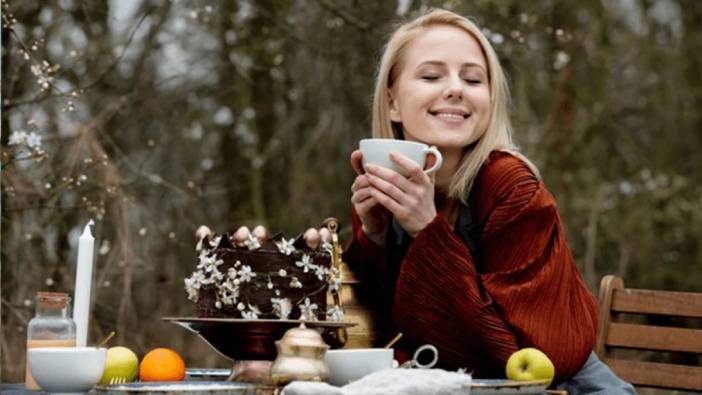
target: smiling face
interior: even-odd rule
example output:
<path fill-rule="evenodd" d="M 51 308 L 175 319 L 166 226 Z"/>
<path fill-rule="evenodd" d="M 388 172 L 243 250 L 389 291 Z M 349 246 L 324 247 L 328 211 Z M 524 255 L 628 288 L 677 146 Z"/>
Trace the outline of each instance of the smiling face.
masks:
<path fill-rule="evenodd" d="M 398 62 L 399 72 L 389 93 L 390 99 L 389 115 L 392 121 L 402 123 L 405 139 L 435 145 L 444 151 L 462 149 L 478 140 L 485 132 L 489 124 L 491 107 L 487 64 L 480 45 L 468 32 L 453 26 L 440 25 L 431 27 L 410 42 Z"/>

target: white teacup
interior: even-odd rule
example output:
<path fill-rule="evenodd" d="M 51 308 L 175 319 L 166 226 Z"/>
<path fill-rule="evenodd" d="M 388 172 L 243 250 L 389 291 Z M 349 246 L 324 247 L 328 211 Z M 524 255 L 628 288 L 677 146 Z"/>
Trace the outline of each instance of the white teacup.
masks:
<path fill-rule="evenodd" d="M 328 382 L 333 385 L 342 386 L 377 371 L 393 367 L 393 349 L 377 348 L 367 348 L 365 349 L 348 349 L 328 350 L 325 355 L 325 359 L 330 371 Z"/>
<path fill-rule="evenodd" d="M 363 155 L 362 163 L 364 167 L 368 164 L 372 164 L 391 169 L 407 177 L 407 171 L 396 164 L 391 160 L 389 155 L 392 150 L 400 153 L 417 163 L 420 167 L 424 168 L 428 154 L 432 154 L 437 160 L 432 167 L 424 170 L 428 175 L 436 171 L 441 167 L 443 159 L 441 153 L 436 147 L 417 142 L 393 139 L 378 139 L 370 138 L 360 140 L 359 147 Z"/>

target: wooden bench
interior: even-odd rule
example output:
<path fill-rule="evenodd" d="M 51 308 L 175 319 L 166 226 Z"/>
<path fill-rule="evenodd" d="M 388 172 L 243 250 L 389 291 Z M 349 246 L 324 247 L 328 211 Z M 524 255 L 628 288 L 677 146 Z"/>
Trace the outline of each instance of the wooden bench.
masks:
<path fill-rule="evenodd" d="M 602 279 L 599 292 L 599 300 L 600 316 L 596 346 L 596 353 L 619 377 L 637 386 L 672 389 L 702 391 L 702 367 L 699 363 L 686 365 L 658 361 L 654 363 L 639 357 L 670 356 L 666 353 L 681 353 L 698 361 L 702 350 L 702 330 L 699 323 L 702 318 L 702 293 L 695 293 L 663 291 L 625 288 L 620 277 L 608 275 Z M 660 321 L 662 317 L 675 317 L 671 322 L 696 322 L 696 328 L 654 325 L 650 324 L 651 319 Z M 622 354 L 627 354 L 638 359 L 625 359 Z M 634 353 L 620 350 L 642 350 Z"/>

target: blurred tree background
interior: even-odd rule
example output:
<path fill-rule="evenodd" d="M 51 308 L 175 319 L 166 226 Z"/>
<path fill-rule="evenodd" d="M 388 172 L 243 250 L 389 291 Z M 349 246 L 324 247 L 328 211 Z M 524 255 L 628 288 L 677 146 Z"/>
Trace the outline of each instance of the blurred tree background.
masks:
<path fill-rule="evenodd" d="M 292 236 L 332 215 L 342 219 L 344 241 L 349 237 L 351 171 L 348 158 L 360 138 L 370 135 L 370 106 L 374 75 L 383 44 L 396 23 L 432 7 L 443 7 L 475 18 L 499 53 L 508 73 L 514 99 L 512 113 L 518 142 L 541 169 L 548 187 L 557 198 L 573 252 L 592 291 L 604 273 L 624 275 L 628 286 L 701 291 L 702 231 L 702 2 L 695 0 L 488 1 L 232 0 L 116 0 L 100 2 L 73 0 L 2 0 L 2 381 L 23 380 L 25 327 L 34 313 L 34 295 L 38 290 L 73 291 L 78 236 L 89 218 L 95 219 L 96 252 L 90 341 L 96 341 L 111 330 L 118 331 L 113 344 L 126 345 L 140 354 L 161 345 L 179 350 L 192 367 L 226 367 L 230 364 L 193 335 L 158 318 L 193 314 L 182 283 L 195 267 L 194 230 L 203 223 L 220 232 L 261 223 Z"/>

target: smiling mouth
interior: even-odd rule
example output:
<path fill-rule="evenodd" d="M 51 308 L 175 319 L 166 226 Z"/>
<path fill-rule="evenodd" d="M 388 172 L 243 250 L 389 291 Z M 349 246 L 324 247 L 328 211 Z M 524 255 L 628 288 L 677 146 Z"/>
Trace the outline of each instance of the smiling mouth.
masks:
<path fill-rule="evenodd" d="M 434 116 L 443 120 L 452 121 L 462 121 L 469 118 L 470 114 L 463 112 L 457 112 L 437 111 L 429 111 L 430 114 Z"/>

